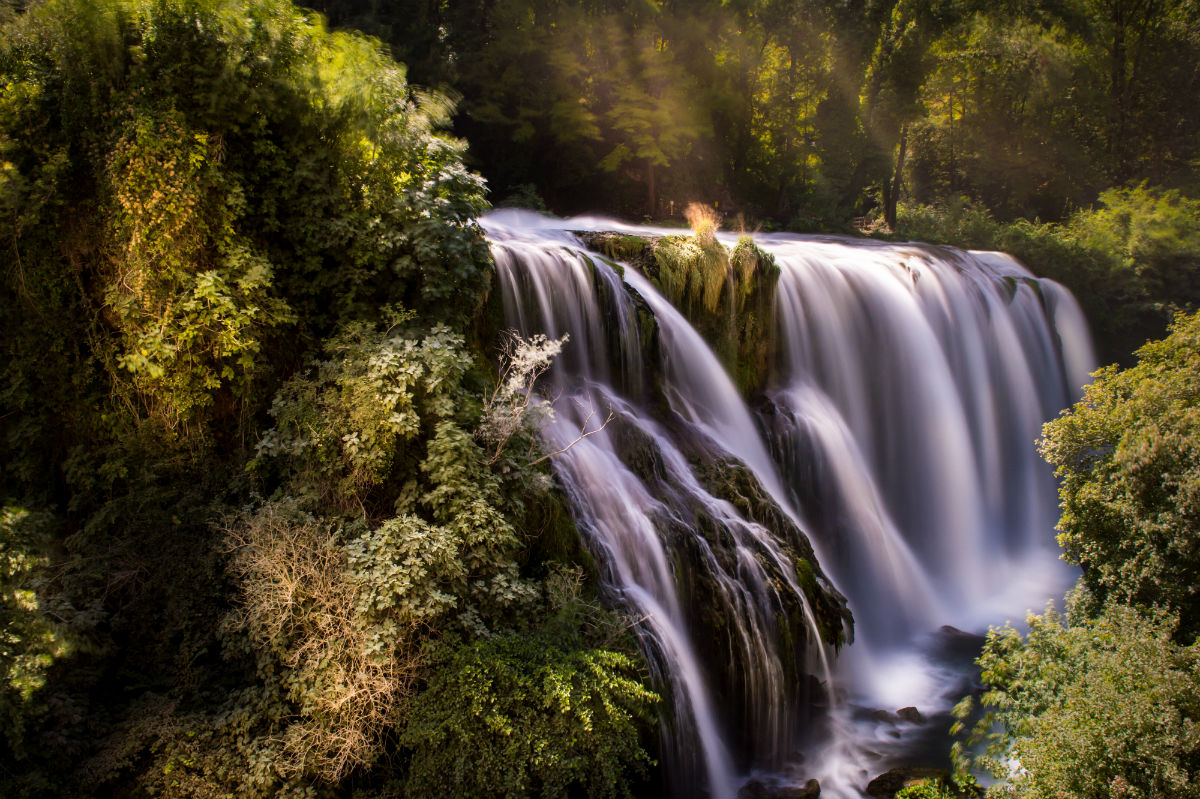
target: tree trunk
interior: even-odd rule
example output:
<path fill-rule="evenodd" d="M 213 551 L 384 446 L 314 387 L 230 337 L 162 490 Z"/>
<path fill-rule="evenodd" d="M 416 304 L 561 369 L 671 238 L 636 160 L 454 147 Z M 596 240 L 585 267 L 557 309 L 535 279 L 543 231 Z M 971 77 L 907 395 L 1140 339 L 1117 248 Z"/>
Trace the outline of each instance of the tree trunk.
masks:
<path fill-rule="evenodd" d="M 656 208 L 656 194 L 654 164 L 652 160 L 648 158 L 646 164 L 647 202 L 647 216 L 652 219 L 655 218 Z"/>
<path fill-rule="evenodd" d="M 1114 3 L 1110 18 L 1113 27 L 1110 51 L 1109 116 L 1110 121 L 1109 140 L 1109 147 L 1115 178 L 1122 179 L 1126 171 L 1124 154 L 1126 147 L 1126 84 L 1127 76 L 1126 21 L 1121 3 Z"/>
<path fill-rule="evenodd" d="M 889 180 L 885 181 L 884 190 L 884 221 L 889 230 L 894 230 L 896 226 L 898 200 L 902 181 L 902 175 L 906 156 L 907 134 L 907 126 L 901 126 L 898 150 L 893 174 Z"/>

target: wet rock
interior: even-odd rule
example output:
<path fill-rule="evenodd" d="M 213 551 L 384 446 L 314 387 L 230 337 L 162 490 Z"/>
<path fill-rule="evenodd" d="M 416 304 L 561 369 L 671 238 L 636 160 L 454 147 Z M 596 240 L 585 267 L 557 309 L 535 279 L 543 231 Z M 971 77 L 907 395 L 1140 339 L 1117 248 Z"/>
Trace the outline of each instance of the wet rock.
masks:
<path fill-rule="evenodd" d="M 938 779 L 948 783 L 951 776 L 949 771 L 945 769 L 903 766 L 894 768 L 875 778 L 868 784 L 865 790 L 868 796 L 875 797 L 879 799 L 891 799 L 897 792 L 915 782 L 926 779 Z"/>
<path fill-rule="evenodd" d="M 776 786 L 767 784 L 759 780 L 752 780 L 747 783 L 739 790 L 737 795 L 738 799 L 818 799 L 821 791 L 818 779 L 809 779 L 803 786 L 789 785 Z"/>
<path fill-rule="evenodd" d="M 770 795 L 766 784 L 759 780 L 752 780 L 747 783 L 739 790 L 737 795 L 738 799 L 767 799 Z"/>
<path fill-rule="evenodd" d="M 775 799 L 817 799 L 820 795 L 821 791 L 819 782 L 815 779 L 810 779 L 802 786 L 787 786 L 779 789 L 775 795 Z"/>
<path fill-rule="evenodd" d="M 981 650 L 985 638 L 981 635 L 965 631 L 945 624 L 940 628 L 935 640 L 936 654 L 942 661 L 954 664 L 972 664 Z"/>
<path fill-rule="evenodd" d="M 897 715 L 901 720 L 918 725 L 924 723 L 924 718 L 916 707 L 908 706 L 897 711 Z"/>
<path fill-rule="evenodd" d="M 880 709 L 871 714 L 871 718 L 875 721 L 882 723 L 895 723 L 896 717 L 888 711 Z"/>

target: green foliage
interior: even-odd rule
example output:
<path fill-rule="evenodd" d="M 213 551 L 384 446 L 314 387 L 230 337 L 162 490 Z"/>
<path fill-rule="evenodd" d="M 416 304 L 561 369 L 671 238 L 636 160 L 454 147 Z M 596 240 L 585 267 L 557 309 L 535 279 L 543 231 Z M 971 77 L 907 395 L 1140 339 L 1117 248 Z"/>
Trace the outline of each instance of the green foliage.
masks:
<path fill-rule="evenodd" d="M 1178 317 L 1168 337 L 1139 349 L 1137 365 L 1125 370 L 1102 368 L 1078 404 L 1045 426 L 1039 449 L 1057 469 L 1062 505 L 1059 540 L 1067 558 L 1085 568 L 1078 588 L 1070 595 L 1066 619 L 1052 608 L 1027 618 L 1029 632 L 1023 636 L 1011 626 L 990 630 L 979 664 L 985 688 L 978 717 L 971 697 L 959 704 L 954 732 L 967 738 L 955 744 L 955 759 L 963 770 L 973 763 L 1001 780 L 987 794 L 1031 798 L 1200 796 L 1200 642 L 1195 641 L 1200 617 L 1197 612 L 1194 499 L 1198 480 L 1197 411 L 1200 399 L 1200 317 Z M 1100 217 L 1099 229 L 1110 233 L 1119 223 Z M 1124 201 L 1137 203 L 1144 199 L 1131 192 Z"/>
<path fill-rule="evenodd" d="M 1044 224 L 1022 220 L 1002 224 L 985 208 L 957 198 L 934 205 L 900 205 L 896 236 L 908 239 L 1008 252 L 1024 262 L 1035 274 L 1061 282 L 1076 295 L 1090 321 L 1103 356 L 1113 360 L 1123 359 L 1146 339 L 1162 336 L 1174 312 L 1200 308 L 1196 277 L 1200 272 L 1200 203 L 1176 192 L 1142 186 L 1131 189 L 1105 191 L 1097 208 L 1079 211 L 1062 224 Z"/>
<path fill-rule="evenodd" d="M 52 518 L 49 514 L 8 506 L 0 507 L 0 719 L 9 751 L 19 758 L 25 754 L 25 729 L 36 718 L 38 707 L 35 695 L 45 684 L 47 671 L 56 661 L 70 654 L 71 646 L 64 626 L 55 619 L 53 609 L 47 607 L 36 591 L 45 578 L 39 571 L 47 564 Z"/>
<path fill-rule="evenodd" d="M 658 697 L 644 688 L 629 655 L 601 649 L 563 649 L 559 643 L 540 636 L 508 635 L 479 641 L 454 650 L 429 687 L 414 703 L 410 721 L 399 740 L 414 751 L 406 788 L 410 795 L 565 797 L 576 792 L 599 797 L 630 796 L 629 773 L 644 774 L 651 761 L 641 745 L 641 736 L 654 719 Z"/>
<path fill-rule="evenodd" d="M 368 496 L 398 472 L 416 466 L 410 444 L 429 435 L 440 420 L 469 418 L 470 406 L 462 392 L 461 380 L 468 364 L 462 337 L 439 325 L 420 338 L 407 337 L 394 328 L 385 332 L 363 323 L 352 323 L 327 341 L 322 357 L 310 369 L 282 386 L 273 401 L 270 412 L 276 426 L 264 432 L 257 445 L 258 456 L 251 467 L 268 471 L 272 465 L 289 479 L 291 490 L 319 505 L 361 506 Z"/>
<path fill-rule="evenodd" d="M 1200 491 L 1200 315 L 1179 318 L 1165 340 L 1149 343 L 1138 351 L 1139 363 L 1128 370 L 1101 369 L 1077 406 L 1046 425 L 1040 447 L 1044 456 L 1057 468 L 1062 506 L 1059 540 L 1068 559 L 1083 566 L 1087 583 L 1101 595 L 1143 604 L 1167 604 L 1179 614 L 1184 631 L 1190 635 L 1200 629 L 1200 560 L 1195 543 Z"/>
<path fill-rule="evenodd" d="M 1182 646 L 1174 641 L 1176 621 L 1164 611 L 1144 611 L 1110 601 L 1096 618 L 1064 618 L 1051 607 L 1044 614 L 1028 616 L 1029 632 L 1024 636 L 1010 626 L 991 630 L 979 661 L 987 690 L 981 698 L 985 713 L 972 729 L 974 743 L 986 743 L 985 751 L 975 763 L 1004 781 L 990 789 L 988 796 L 1021 796 L 1030 799 L 1192 797 L 1200 795 L 1200 645 Z M 966 702 L 955 711 L 963 718 L 972 710 Z M 966 751 L 960 743 L 955 748 L 961 762 Z"/>
<path fill-rule="evenodd" d="M 116 123 L 99 188 L 108 229 L 100 232 L 110 253 L 100 267 L 104 287 L 101 301 L 121 338 L 115 364 L 133 374 L 137 394 L 153 399 L 172 426 L 195 415 L 196 409 L 213 404 L 213 392 L 225 385 L 244 395 L 256 369 L 263 341 L 275 329 L 294 320 L 286 301 L 268 293 L 273 280 L 273 265 L 237 230 L 236 221 L 245 214 L 239 184 L 230 184 L 221 167 L 220 146 L 205 133 L 190 132 L 183 114 L 129 106 L 116 112 L 130 118 Z"/>
<path fill-rule="evenodd" d="M 891 218 L 897 200 L 932 203 L 962 194 L 1007 221 L 1019 218 L 1060 221 L 1094 201 L 1103 189 L 1142 182 L 1195 190 L 1200 108 L 1177 100 L 1200 92 L 1200 11 L 1192 0 L 985 3 L 978 0 L 817 0 L 807 3 L 694 1 L 684 4 L 468 0 L 442 5 L 403 0 L 385 6 L 366 0 L 325 0 L 320 4 L 337 22 L 375 31 L 408 61 L 418 84 L 453 86 L 464 95 L 460 129 L 500 198 L 531 186 L 558 213 L 593 211 L 597 206 L 628 216 L 674 217 L 690 201 L 720 202 L 722 209 L 789 230 L 851 232 L 855 217 Z"/>
<path fill-rule="evenodd" d="M 481 181 L 462 167 L 463 145 L 435 132 L 448 121 L 446 101 L 410 90 L 401 69 L 363 36 L 327 32 L 321 20 L 278 0 L 241 4 L 221 2 L 97 3 L 57 0 L 37 5 L 7 23 L 0 52 L 0 228 L 10 262 L 2 287 L 6 305 L 21 311 L 3 319 L 10 406 L 22 407 L 23 439 L 32 448 L 48 410 L 71 420 L 66 433 L 79 436 L 129 423 L 130 416 L 156 419 L 177 434 L 236 436 L 311 343 L 347 320 L 372 317 L 380 304 L 399 303 L 427 310 L 424 320 L 460 325 L 474 312 L 487 285 L 491 265 L 474 217 L 484 209 Z M 48 317 L 68 327 L 48 364 L 30 369 Z M 100 416 L 66 412 L 74 395 L 40 385 L 78 384 L 103 409 Z M 42 429 L 39 448 L 60 451 L 58 431 Z"/>
<path fill-rule="evenodd" d="M 941 780 L 935 779 L 922 779 L 905 786 L 895 794 L 895 799 L 956 799 L 960 794 Z"/>
<path fill-rule="evenodd" d="M 505 709 L 534 743 L 496 749 L 508 774 L 526 773 L 556 795 L 576 781 L 610 793 L 624 791 L 629 772 L 646 764 L 637 736 L 651 718 L 651 696 L 642 686 L 624 637 L 603 636 L 587 647 L 580 627 L 613 624 L 607 614 L 580 601 L 578 583 L 547 617 L 540 585 L 518 573 L 524 503 L 536 504 L 546 487 L 530 467 L 510 459 L 503 444 L 521 432 L 512 428 L 489 456 L 463 424 L 477 420 L 481 407 L 462 387 L 467 361 L 461 337 L 437 326 L 420 339 L 355 323 L 331 341 L 313 369 L 281 387 L 272 411 L 278 425 L 262 437 L 256 468 L 279 479 L 279 499 L 240 517 L 230 527 L 233 576 L 242 601 L 225 625 L 226 646 L 250 660 L 266 691 L 249 705 L 255 749 L 268 749 L 286 779 L 330 786 L 372 768 L 379 777 L 395 773 L 378 765 L 401 729 L 400 743 L 416 750 L 409 779 L 421 794 L 448 790 L 429 776 L 445 756 L 461 761 L 461 748 L 444 749 L 428 713 L 448 701 L 442 692 L 458 689 L 458 660 L 426 662 L 424 646 L 433 639 L 459 640 L 464 651 L 486 652 L 491 667 L 503 670 L 487 700 Z M 553 358 L 537 345 L 514 365 L 496 395 L 522 393 L 531 375 Z M 566 684 L 552 704 L 537 705 L 528 686 Z M 533 641 L 514 629 L 544 616 L 541 626 L 553 639 Z M 555 736 L 593 730 L 599 735 L 593 744 L 559 743 Z M 561 594 L 562 575 L 552 571 L 545 582 L 546 592 Z M 520 644 L 520 657 L 508 652 L 485 640 Z M 219 735 L 211 752 L 233 752 Z M 524 413 L 500 400 L 510 418 Z M 204 766 L 199 776 L 211 781 L 214 766 Z M 530 646 L 545 659 L 530 659 Z M 266 790 L 245 782 L 240 789 Z M 340 507 L 343 519 L 327 516 Z M 621 654 L 603 647 L 621 644 Z"/>
<path fill-rule="evenodd" d="M 612 616 L 578 599 L 579 583 L 553 613 L 543 610 L 544 594 L 564 594 L 559 571 L 538 584 L 519 574 L 525 506 L 540 503 L 546 482 L 503 452 L 490 458 L 463 424 L 476 421 L 481 406 L 462 386 L 467 360 L 460 336 L 438 326 L 421 336 L 354 323 L 329 341 L 322 359 L 280 389 L 273 410 L 278 425 L 263 436 L 254 470 L 277 485 L 276 497 L 225 519 L 228 575 L 237 603 L 220 627 L 220 641 L 228 668 L 249 680 L 192 713 L 165 699 L 133 707 L 97 760 L 103 782 L 132 781 L 143 791 L 204 796 L 330 793 L 352 780 L 378 785 L 404 778 L 395 743 L 427 680 L 438 681 L 448 665 L 426 657 L 429 643 L 519 635 L 513 629 L 540 618 L 561 659 L 599 684 L 643 693 L 625 637 L 580 632 L 613 627 Z M 625 785 L 627 769 L 641 762 L 636 738 L 628 751 L 616 746 L 586 750 L 597 759 L 578 774 L 601 774 L 614 786 Z M 514 750 L 510 769 L 537 768 L 520 759 L 538 753 Z M 608 695 L 584 681 L 583 689 L 607 701 Z M 501 696 L 496 701 L 523 703 L 527 695 Z"/>
<path fill-rule="evenodd" d="M 1200 201 L 1186 197 L 1175 191 L 1152 190 L 1143 185 L 1133 189 L 1104 191 L 1100 196 L 1098 208 L 1078 213 L 1068 223 L 1072 237 L 1085 249 L 1108 254 L 1115 259 L 1114 268 L 1106 277 L 1121 294 L 1121 305 L 1131 314 L 1168 319 L 1177 311 L 1193 311 L 1200 305 L 1200 293 L 1196 278 L 1200 271 Z"/>
<path fill-rule="evenodd" d="M 479 406 L 463 389 L 462 380 L 467 362 L 461 337 L 437 326 L 419 340 L 357 324 L 330 341 L 326 359 L 317 363 L 314 373 L 298 376 L 281 388 L 271 411 L 278 424 L 262 436 L 255 466 L 282 476 L 281 492 L 324 514 L 337 507 L 364 517 L 371 529 L 348 544 L 351 569 L 362 574 L 363 611 L 386 611 L 435 625 L 444 611 L 455 607 L 469 626 L 511 611 L 513 604 L 528 599 L 530 589 L 517 575 L 516 556 L 521 543 L 512 523 L 521 493 L 508 497 L 492 467 L 500 458 L 486 454 L 463 424 L 477 418 Z M 536 491 L 540 481 L 519 469 L 527 492 Z M 509 472 L 519 467 L 506 461 Z"/>
<path fill-rule="evenodd" d="M 0 48 L 0 308 L 1 494 L 54 514 L 6 508 L 0 518 L 0 715 L 7 736 L 0 748 L 0 793 L 318 797 L 403 779 L 407 759 L 397 744 L 411 702 L 440 671 L 425 653 L 430 642 L 513 637 L 536 617 L 555 629 L 555 672 L 580 685 L 580 702 L 638 712 L 597 723 L 623 732 L 647 720 L 639 674 L 629 645 L 582 638 L 580 627 L 615 623 L 598 609 L 556 621 L 541 610 L 553 559 L 579 556 L 579 539 L 544 467 L 537 468 L 525 407 L 512 407 L 505 442 L 476 431 L 491 375 L 461 335 L 489 287 L 491 260 L 475 219 L 484 208 L 482 181 L 463 167 L 464 144 L 443 135 L 450 104 L 435 94 L 414 91 L 375 40 L 327 31 L 321 18 L 277 0 L 241 4 L 217 0 L 50 0 L 4 16 Z M 558 772 L 617 791 L 631 768 L 646 761 L 635 739 L 586 750 L 600 759 Z"/>

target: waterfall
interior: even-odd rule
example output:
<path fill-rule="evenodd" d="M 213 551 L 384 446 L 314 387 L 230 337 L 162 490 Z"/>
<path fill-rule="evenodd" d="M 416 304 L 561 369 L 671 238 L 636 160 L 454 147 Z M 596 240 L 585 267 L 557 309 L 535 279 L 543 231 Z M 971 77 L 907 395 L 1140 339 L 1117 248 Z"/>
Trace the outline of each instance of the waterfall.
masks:
<path fill-rule="evenodd" d="M 751 775 L 776 783 L 816 775 L 829 795 L 856 796 L 873 768 L 886 764 L 890 745 L 866 711 L 912 705 L 945 710 L 936 672 L 924 654 L 942 624 L 975 631 L 1042 603 L 1069 583 L 1072 575 L 1058 560 L 1052 532 L 1056 510 L 1053 478 L 1032 447 L 1043 422 L 1069 404 L 1093 367 L 1086 325 L 1070 294 L 1000 254 L 823 237 L 757 236 L 755 242 L 779 264 L 774 313 L 776 359 L 765 391 L 749 405 L 703 337 L 643 273 L 588 251 L 571 230 L 619 230 L 646 236 L 675 233 L 592 219 L 553 220 L 521 212 L 501 212 L 482 220 L 493 250 L 505 323 L 522 333 L 570 337 L 544 393 L 553 411 L 543 431 L 555 470 L 581 531 L 601 566 L 607 599 L 633 614 L 643 649 L 671 705 L 663 714 L 663 754 L 672 793 L 732 798 Z"/>

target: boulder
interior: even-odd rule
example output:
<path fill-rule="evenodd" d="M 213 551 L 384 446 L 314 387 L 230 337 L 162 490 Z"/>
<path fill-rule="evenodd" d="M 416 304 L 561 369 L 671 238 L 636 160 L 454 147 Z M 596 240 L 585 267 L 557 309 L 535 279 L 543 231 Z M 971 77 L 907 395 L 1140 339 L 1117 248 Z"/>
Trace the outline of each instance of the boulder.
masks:
<path fill-rule="evenodd" d="M 904 766 L 894 768 L 875 778 L 867 786 L 865 791 L 869 796 L 881 799 L 892 799 L 898 791 L 920 780 L 927 779 L 939 779 L 945 782 L 949 781 L 952 775 L 946 769 Z"/>
<path fill-rule="evenodd" d="M 766 799 L 770 796 L 768 787 L 761 780 L 751 780 L 744 785 L 738 792 L 737 799 Z"/>
<path fill-rule="evenodd" d="M 739 790 L 737 795 L 738 799 L 818 799 L 821 791 L 818 779 L 809 779 L 803 786 L 789 785 L 769 785 L 759 780 L 752 780 L 747 783 Z"/>
<path fill-rule="evenodd" d="M 818 799 L 821 792 L 819 781 L 815 779 L 810 779 L 802 786 L 788 786 L 780 788 L 774 796 L 778 799 Z"/>
<path fill-rule="evenodd" d="M 922 715 L 916 707 L 909 706 L 898 710 L 896 715 L 902 720 L 917 725 L 924 723 L 924 719 Z"/>

